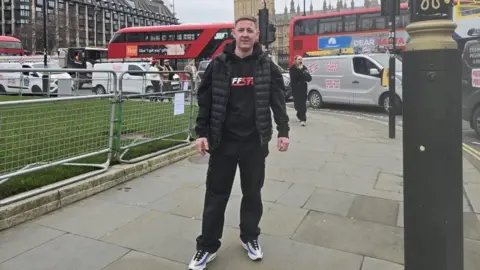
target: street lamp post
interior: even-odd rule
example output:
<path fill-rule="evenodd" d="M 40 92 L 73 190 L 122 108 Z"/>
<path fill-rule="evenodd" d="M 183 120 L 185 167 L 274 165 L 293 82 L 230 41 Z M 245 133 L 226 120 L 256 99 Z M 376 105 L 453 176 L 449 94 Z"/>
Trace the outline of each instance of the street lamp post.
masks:
<path fill-rule="evenodd" d="M 463 241 L 463 177 L 462 154 L 462 108 L 461 56 L 457 42 L 451 37 L 457 25 L 452 21 L 452 0 L 410 0 L 411 22 L 406 28 L 410 39 L 403 53 L 403 130 L 404 204 L 405 270 L 464 270 Z"/>
<path fill-rule="evenodd" d="M 306 0 L 303 0 L 303 16 L 306 16 Z"/>

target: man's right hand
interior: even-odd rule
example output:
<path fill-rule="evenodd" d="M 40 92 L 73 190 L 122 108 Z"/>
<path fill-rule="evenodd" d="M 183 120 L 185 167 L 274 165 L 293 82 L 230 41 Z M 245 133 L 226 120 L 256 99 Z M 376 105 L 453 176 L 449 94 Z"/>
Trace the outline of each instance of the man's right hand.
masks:
<path fill-rule="evenodd" d="M 195 142 L 196 151 L 202 155 L 204 157 L 209 149 L 208 141 L 207 138 L 201 137 L 202 138 L 197 138 Z"/>

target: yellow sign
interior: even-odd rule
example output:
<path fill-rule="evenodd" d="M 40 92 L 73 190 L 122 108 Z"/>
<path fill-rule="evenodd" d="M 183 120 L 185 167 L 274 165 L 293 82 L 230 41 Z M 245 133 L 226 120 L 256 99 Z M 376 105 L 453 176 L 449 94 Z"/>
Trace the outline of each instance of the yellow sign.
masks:
<path fill-rule="evenodd" d="M 326 50 L 312 51 L 306 52 L 306 55 L 309 56 L 327 56 L 331 55 L 348 54 L 352 54 L 354 53 L 354 49 L 352 48 L 347 48 L 343 49 L 338 49 Z"/>
<path fill-rule="evenodd" d="M 384 71 L 383 72 L 381 81 L 382 87 L 389 87 L 389 76 L 390 78 L 389 73 L 390 73 L 389 68 L 384 68 Z"/>
<path fill-rule="evenodd" d="M 458 20 L 470 18 L 480 18 L 480 0 L 457 0 L 454 8 L 456 16 L 455 15 L 457 21 Z"/>

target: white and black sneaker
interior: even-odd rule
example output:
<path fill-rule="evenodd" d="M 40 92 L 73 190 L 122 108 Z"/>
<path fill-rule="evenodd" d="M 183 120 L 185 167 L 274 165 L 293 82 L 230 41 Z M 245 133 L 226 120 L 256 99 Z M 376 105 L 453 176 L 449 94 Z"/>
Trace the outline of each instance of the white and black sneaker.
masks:
<path fill-rule="evenodd" d="M 216 258 L 216 253 L 210 253 L 202 250 L 198 250 L 193 257 L 188 267 L 189 270 L 201 270 L 205 269 L 208 263 L 212 261 Z"/>
<path fill-rule="evenodd" d="M 247 250 L 248 254 L 247 252 L 249 258 L 254 261 L 258 261 L 263 259 L 263 252 L 258 242 L 258 240 L 250 240 L 252 241 L 244 242 L 242 240 L 242 247 Z"/>

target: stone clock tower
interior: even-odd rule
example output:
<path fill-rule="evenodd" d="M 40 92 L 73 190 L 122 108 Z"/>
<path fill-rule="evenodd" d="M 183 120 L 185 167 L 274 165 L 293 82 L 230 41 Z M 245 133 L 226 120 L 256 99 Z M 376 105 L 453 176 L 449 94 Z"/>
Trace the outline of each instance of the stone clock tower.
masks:
<path fill-rule="evenodd" d="M 234 9 L 235 19 L 236 19 L 241 16 L 247 15 L 251 15 L 257 17 L 258 20 L 258 10 L 264 7 L 264 1 L 265 1 L 267 5 L 266 5 L 269 11 L 269 17 L 270 21 L 273 21 L 275 12 L 274 8 L 275 4 L 274 5 L 275 0 L 233 0 L 234 2 Z"/>

